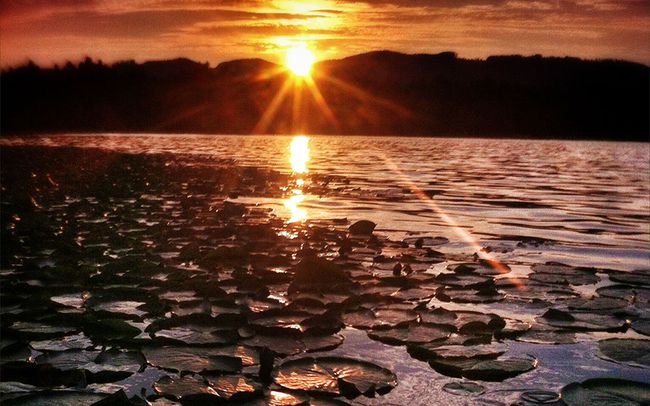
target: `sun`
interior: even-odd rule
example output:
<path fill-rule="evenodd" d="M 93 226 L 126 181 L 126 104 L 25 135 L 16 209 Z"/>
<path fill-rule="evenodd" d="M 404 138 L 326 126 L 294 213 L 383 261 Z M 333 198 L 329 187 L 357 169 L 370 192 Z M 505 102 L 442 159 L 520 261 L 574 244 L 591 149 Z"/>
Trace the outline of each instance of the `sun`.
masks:
<path fill-rule="evenodd" d="M 298 76 L 305 77 L 310 74 L 312 66 L 316 59 L 314 53 L 305 46 L 297 46 L 287 50 L 286 55 L 286 67 Z"/>

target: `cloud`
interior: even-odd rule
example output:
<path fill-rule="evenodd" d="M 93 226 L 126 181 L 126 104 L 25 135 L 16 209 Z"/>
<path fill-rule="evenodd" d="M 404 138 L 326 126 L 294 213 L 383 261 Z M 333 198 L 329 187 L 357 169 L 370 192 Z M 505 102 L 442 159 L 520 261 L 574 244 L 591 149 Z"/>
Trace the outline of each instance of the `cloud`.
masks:
<path fill-rule="evenodd" d="M 650 0 L 368 0 L 361 2 L 345 0 L 312 0 L 314 4 L 292 1 L 233 0 L 209 1 L 136 0 L 125 2 L 106 0 L 13 0 L 0 2 L 0 50 L 3 66 L 31 57 L 44 62 L 75 58 L 83 50 L 108 60 L 129 58 L 148 59 L 185 56 L 217 63 L 225 59 L 262 56 L 268 59 L 278 58 L 279 41 L 308 41 L 325 57 L 340 57 L 376 49 L 390 49 L 410 53 L 457 51 L 461 57 L 484 57 L 500 53 L 543 53 L 549 55 L 573 55 L 591 58 L 617 57 L 650 63 Z"/>

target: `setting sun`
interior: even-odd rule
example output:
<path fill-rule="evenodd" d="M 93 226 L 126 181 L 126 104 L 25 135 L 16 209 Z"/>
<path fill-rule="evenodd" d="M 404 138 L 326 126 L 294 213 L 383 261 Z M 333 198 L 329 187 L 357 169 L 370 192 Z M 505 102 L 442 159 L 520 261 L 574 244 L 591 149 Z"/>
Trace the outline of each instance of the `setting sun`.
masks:
<path fill-rule="evenodd" d="M 286 65 L 296 76 L 307 76 L 310 74 L 311 68 L 316 59 L 314 53 L 304 46 L 296 46 L 296 47 L 288 49 L 286 55 Z"/>

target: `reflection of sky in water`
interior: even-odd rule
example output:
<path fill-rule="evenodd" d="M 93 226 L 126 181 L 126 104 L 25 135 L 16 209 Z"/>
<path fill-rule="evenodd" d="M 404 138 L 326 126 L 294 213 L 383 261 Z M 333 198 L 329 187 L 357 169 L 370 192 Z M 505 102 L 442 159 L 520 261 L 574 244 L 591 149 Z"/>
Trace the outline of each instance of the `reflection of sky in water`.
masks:
<path fill-rule="evenodd" d="M 303 136 L 294 136 L 290 145 L 289 163 L 290 162 L 293 176 L 298 176 L 309 172 L 307 164 L 310 160 L 309 137 Z M 285 200 L 284 205 L 290 212 L 291 216 L 288 222 L 291 223 L 307 220 L 307 211 L 299 205 L 305 200 L 302 188 L 305 184 L 305 180 L 299 176 L 295 180 L 295 188 L 291 190 L 292 195 Z"/>

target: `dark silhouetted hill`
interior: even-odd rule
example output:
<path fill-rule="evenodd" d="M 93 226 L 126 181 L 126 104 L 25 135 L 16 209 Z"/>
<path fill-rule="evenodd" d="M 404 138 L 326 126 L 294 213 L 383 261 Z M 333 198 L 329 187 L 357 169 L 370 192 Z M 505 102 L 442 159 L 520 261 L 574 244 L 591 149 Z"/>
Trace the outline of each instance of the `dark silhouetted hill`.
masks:
<path fill-rule="evenodd" d="M 386 51 L 378 51 L 320 63 L 314 67 L 313 78 L 318 91 L 311 90 L 307 82 L 300 85 L 290 82 L 292 76 L 279 66 L 260 59 L 237 60 L 223 63 L 214 68 L 185 59 L 139 63 L 128 61 L 108 65 L 88 59 L 77 65 L 44 69 L 31 64 L 3 71 L 0 78 L 1 100 L 1 130 L 3 135 L 51 132 L 107 132 L 276 133 L 510 136 L 568 138 L 594 138 L 620 140 L 648 140 L 650 117 L 649 95 L 650 67 L 635 63 L 609 60 L 591 61 L 569 58 L 496 56 L 481 60 L 460 59 L 450 52 L 433 55 L 408 55 Z M 277 97 L 284 87 L 286 98 Z"/>

